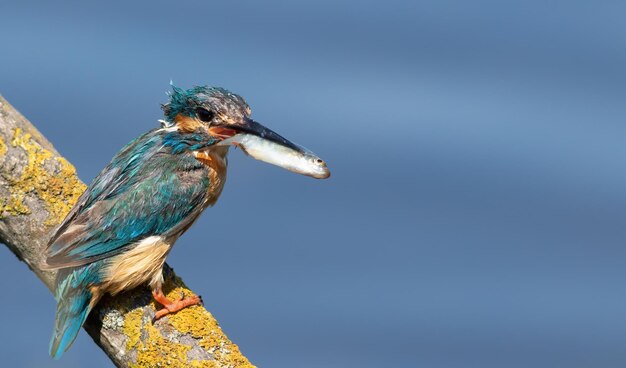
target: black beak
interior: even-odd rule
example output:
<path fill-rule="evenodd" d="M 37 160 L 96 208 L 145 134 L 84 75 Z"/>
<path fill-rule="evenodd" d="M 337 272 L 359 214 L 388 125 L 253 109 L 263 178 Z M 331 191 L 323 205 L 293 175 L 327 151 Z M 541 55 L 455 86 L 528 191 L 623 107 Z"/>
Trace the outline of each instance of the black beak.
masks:
<path fill-rule="evenodd" d="M 325 162 L 313 153 L 290 141 L 275 132 L 251 119 L 245 118 L 243 122 L 236 124 L 228 124 L 220 125 L 209 128 L 211 134 L 222 139 L 217 145 L 233 145 L 241 148 L 244 153 L 258 160 L 273 164 L 293 172 L 321 179 L 329 178 L 330 174 Z"/>
<path fill-rule="evenodd" d="M 299 146 L 288 140 L 277 133 L 257 122 L 248 118 L 244 118 L 244 124 L 230 125 L 226 126 L 230 129 L 232 129 L 238 132 L 250 134 L 255 135 L 262 138 L 292 149 L 299 152 L 304 153 L 305 151 Z"/>

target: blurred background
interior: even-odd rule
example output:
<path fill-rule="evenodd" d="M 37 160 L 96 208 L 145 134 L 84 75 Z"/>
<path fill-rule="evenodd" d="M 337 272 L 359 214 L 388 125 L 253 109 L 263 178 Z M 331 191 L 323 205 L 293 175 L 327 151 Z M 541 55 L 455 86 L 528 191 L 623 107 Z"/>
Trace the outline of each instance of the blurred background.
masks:
<path fill-rule="evenodd" d="M 321 1 L 296 3 L 285 1 L 110 1 L 95 5 L 82 2 L 6 1 L 0 2 L 0 93 L 28 117 L 76 168 L 83 181 L 90 182 L 120 148 L 136 136 L 158 125 L 170 80 L 182 87 L 205 84 L 225 87 L 247 98 L 255 119 L 313 150 L 329 162 L 333 175 L 327 182 L 299 176 L 245 157 L 239 150 L 230 153 L 229 181 L 220 200 L 178 242 L 168 261 L 192 288 L 203 295 L 207 307 L 251 361 L 261 367 L 626 367 L 626 56 L 626 4 L 622 1 Z M 32 273 L 6 249 L 0 246 L 0 288 L 5 299 L 0 305 L 0 356 L 7 367 L 108 367 L 112 365 L 84 331 L 59 363 L 48 359 L 47 350 L 55 312 L 54 299 Z M 247 220 L 245 231 L 233 225 Z"/>

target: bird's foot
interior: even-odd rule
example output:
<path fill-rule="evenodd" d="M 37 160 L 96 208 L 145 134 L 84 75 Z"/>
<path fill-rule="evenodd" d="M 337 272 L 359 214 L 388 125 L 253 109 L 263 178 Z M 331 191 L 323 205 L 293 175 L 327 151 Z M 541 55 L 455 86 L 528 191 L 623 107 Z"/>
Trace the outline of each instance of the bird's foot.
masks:
<path fill-rule="evenodd" d="M 165 307 L 157 311 L 156 312 L 153 321 L 155 321 L 171 313 L 174 313 L 183 309 L 189 306 L 195 305 L 202 304 L 202 300 L 201 297 L 197 296 L 184 297 L 182 294 L 180 299 L 172 301 L 170 300 L 163 294 L 162 290 L 158 289 L 159 290 L 153 290 L 152 294 L 155 300 L 159 303 Z"/>

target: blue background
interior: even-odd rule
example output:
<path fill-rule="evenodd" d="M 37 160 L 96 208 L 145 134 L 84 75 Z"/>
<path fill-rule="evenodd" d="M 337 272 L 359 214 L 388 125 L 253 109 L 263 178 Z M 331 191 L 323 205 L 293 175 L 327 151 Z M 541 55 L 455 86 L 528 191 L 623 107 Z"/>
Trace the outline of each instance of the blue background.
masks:
<path fill-rule="evenodd" d="M 143 1 L 102 3 L 7 1 L 0 3 L 0 92 L 36 125 L 77 168 L 81 178 L 88 183 L 124 144 L 157 124 L 170 79 L 183 88 L 202 83 L 223 86 L 246 97 L 255 119 L 313 150 L 328 161 L 334 175 L 327 181 L 316 181 L 252 160 L 238 151 L 231 152 L 229 179 L 221 199 L 179 241 L 168 261 L 203 298 L 230 337 L 254 363 L 262 367 L 626 367 L 626 61 L 626 4 L 622 1 L 317 1 L 313 2 L 263 1 Z M 54 318 L 54 298 L 4 246 L 0 258 L 0 354 L 6 367 L 107 367 L 111 364 L 83 331 L 60 363 L 49 359 L 46 352 Z"/>

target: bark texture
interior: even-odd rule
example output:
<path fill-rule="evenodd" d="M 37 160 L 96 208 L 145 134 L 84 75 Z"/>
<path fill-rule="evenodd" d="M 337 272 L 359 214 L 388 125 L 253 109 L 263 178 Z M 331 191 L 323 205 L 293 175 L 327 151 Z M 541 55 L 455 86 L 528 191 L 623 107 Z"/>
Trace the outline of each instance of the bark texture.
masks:
<path fill-rule="evenodd" d="M 54 289 L 55 272 L 43 271 L 39 266 L 43 260 L 43 250 L 55 228 L 62 220 L 86 187 L 77 177 L 74 167 L 62 157 L 36 128 L 0 96 L 0 242 L 6 244 L 17 257 L 24 262 L 50 290 Z M 147 288 L 139 288 L 113 298 L 105 297 L 92 312 L 84 327 L 88 333 L 118 367 L 239 367 L 244 368 L 254 367 L 240 352 L 237 346 L 227 338 L 212 315 L 202 306 L 189 307 L 175 314 L 163 318 L 155 323 L 151 322 L 156 306 Z M 165 291 L 170 298 L 193 294 L 166 264 Z"/>

